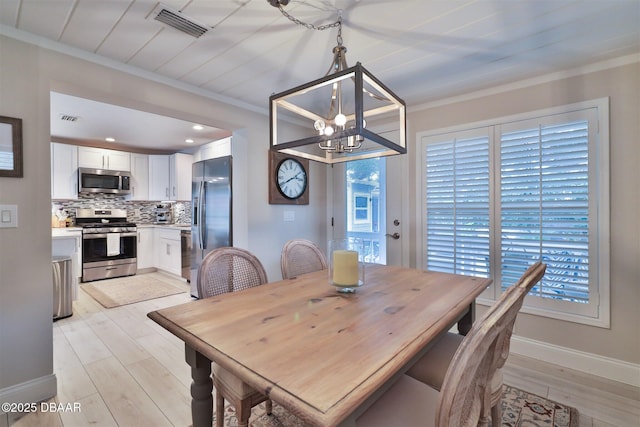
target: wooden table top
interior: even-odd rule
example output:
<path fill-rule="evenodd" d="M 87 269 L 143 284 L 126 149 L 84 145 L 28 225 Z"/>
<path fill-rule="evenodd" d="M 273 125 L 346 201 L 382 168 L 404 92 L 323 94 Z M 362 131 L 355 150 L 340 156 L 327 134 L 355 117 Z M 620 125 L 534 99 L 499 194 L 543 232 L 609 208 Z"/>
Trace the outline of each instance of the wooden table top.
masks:
<path fill-rule="evenodd" d="M 181 339 L 189 346 L 230 371 L 247 383 L 311 424 L 326 426 L 338 425 L 379 388 L 400 371 L 436 337 L 451 327 L 468 309 L 478 295 L 490 284 L 492 280 L 392 266 L 368 264 L 365 269 L 365 284 L 354 294 L 340 294 L 328 283 L 326 270 L 267 284 L 247 290 L 199 300 L 149 313 L 149 317 Z"/>

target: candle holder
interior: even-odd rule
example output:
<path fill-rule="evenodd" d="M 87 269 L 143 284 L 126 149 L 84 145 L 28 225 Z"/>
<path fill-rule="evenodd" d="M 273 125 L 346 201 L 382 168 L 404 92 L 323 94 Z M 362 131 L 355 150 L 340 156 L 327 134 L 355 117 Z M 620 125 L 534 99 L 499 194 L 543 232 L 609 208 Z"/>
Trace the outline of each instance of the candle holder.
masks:
<path fill-rule="evenodd" d="M 343 293 L 354 293 L 357 287 L 364 285 L 364 264 L 363 259 L 364 249 L 363 240 L 356 238 L 347 238 L 343 239 L 329 240 L 329 283 L 337 288 L 337 291 Z"/>

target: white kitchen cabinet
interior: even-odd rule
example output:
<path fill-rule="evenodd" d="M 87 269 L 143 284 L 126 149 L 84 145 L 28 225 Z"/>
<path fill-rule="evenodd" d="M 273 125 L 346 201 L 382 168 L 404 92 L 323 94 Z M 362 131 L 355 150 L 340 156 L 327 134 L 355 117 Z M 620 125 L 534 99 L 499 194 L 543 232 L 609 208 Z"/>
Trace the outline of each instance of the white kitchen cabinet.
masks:
<path fill-rule="evenodd" d="M 138 235 L 137 246 L 137 266 L 138 270 L 152 268 L 154 267 L 154 229 L 151 227 L 138 227 L 137 230 Z"/>
<path fill-rule="evenodd" d="M 177 276 L 181 276 L 181 252 L 180 229 L 175 229 L 155 228 L 155 257 L 156 267 L 161 270 L 168 272 Z"/>
<path fill-rule="evenodd" d="M 192 172 L 193 156 L 189 154 L 178 153 L 171 155 L 169 169 L 171 189 L 171 200 L 182 201 L 191 201 Z"/>
<path fill-rule="evenodd" d="M 191 199 L 191 179 L 193 158 L 192 155 L 180 153 L 170 155 L 149 155 L 149 200 L 162 200 L 187 201 Z"/>
<path fill-rule="evenodd" d="M 154 200 L 159 201 L 166 200 L 170 200 L 170 186 L 169 169 L 170 155 L 148 155 L 149 167 L 149 200 Z"/>
<path fill-rule="evenodd" d="M 78 195 L 77 187 L 78 183 L 77 168 L 78 170 L 78 153 L 77 146 L 58 143 L 51 143 L 51 199 L 77 199 Z"/>
<path fill-rule="evenodd" d="M 125 171 L 131 171 L 131 166 L 130 153 L 121 151 L 105 149 L 93 147 L 88 147 L 80 146 L 78 149 L 78 163 L 79 167 Z"/>
<path fill-rule="evenodd" d="M 131 200 L 149 200 L 149 156 L 145 154 L 131 153 Z"/>

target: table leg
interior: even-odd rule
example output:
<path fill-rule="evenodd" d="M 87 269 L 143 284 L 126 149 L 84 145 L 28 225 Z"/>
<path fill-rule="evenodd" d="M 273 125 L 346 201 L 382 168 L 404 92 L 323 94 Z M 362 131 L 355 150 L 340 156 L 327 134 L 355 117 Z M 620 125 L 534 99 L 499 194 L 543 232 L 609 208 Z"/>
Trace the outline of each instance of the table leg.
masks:
<path fill-rule="evenodd" d="M 212 396 L 213 384 L 211 376 L 211 361 L 200 353 L 193 349 L 189 345 L 185 345 L 185 355 L 186 361 L 191 367 L 192 382 L 190 390 L 192 399 L 191 406 L 193 427 L 200 427 L 204 426 L 211 427 L 212 423 L 213 409 L 213 398 Z"/>
<path fill-rule="evenodd" d="M 458 328 L 459 334 L 466 336 L 470 330 L 475 319 L 475 301 L 471 303 L 467 312 L 458 322 Z"/>

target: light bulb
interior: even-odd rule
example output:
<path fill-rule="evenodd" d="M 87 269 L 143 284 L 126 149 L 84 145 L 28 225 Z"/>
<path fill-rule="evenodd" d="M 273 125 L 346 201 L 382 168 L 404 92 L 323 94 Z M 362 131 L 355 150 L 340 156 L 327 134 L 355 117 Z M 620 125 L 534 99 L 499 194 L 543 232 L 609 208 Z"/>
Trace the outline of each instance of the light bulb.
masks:
<path fill-rule="evenodd" d="M 332 126 L 327 126 L 324 130 L 324 134 L 328 136 L 331 136 L 334 132 L 334 130 Z"/>
<path fill-rule="evenodd" d="M 346 123 L 346 116 L 343 114 L 341 113 L 336 115 L 334 120 L 336 125 L 339 126 L 344 126 Z"/>
<path fill-rule="evenodd" d="M 323 135 L 325 127 L 325 125 L 324 121 L 317 119 L 314 123 L 314 129 L 318 131 L 319 135 Z"/>

